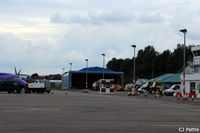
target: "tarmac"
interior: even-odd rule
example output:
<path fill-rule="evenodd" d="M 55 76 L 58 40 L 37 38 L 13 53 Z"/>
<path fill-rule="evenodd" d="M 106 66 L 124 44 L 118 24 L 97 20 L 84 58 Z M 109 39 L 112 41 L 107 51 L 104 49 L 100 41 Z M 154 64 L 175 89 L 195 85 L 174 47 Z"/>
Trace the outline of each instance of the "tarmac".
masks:
<path fill-rule="evenodd" d="M 145 99 L 144 95 L 136 96 L 127 96 L 127 93 L 123 92 L 119 92 L 113 95 L 101 95 L 96 92 L 84 93 L 80 91 L 76 92 L 69 92 L 66 96 L 65 91 L 54 91 L 53 94 L 14 94 L 0 93 L 0 133 L 106 133 L 172 133 L 185 132 L 200 133 L 200 100 L 196 99 L 194 102 L 190 99 L 187 101 L 178 100 L 174 97 L 164 96 L 160 98 L 155 98 L 154 95 L 149 95 Z"/>

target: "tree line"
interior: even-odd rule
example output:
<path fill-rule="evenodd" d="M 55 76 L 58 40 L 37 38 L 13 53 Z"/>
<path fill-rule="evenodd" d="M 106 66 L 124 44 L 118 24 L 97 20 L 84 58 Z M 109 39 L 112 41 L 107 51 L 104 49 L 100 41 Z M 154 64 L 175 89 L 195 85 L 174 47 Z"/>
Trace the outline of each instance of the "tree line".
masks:
<path fill-rule="evenodd" d="M 162 75 L 166 73 L 177 73 L 182 71 L 183 67 L 183 56 L 184 48 L 182 44 L 177 44 L 177 46 L 172 53 L 170 50 L 164 50 L 164 51 L 160 53 L 161 52 L 156 51 L 154 47 L 150 45 L 145 47 L 145 48 L 139 50 L 135 59 L 136 65 L 136 79 L 138 78 L 142 78 L 151 79 L 158 76 Z M 130 83 L 132 82 L 133 78 L 133 63 L 134 59 L 127 58 L 125 59 L 120 59 L 114 58 L 107 63 L 107 68 L 111 69 L 111 70 L 124 72 L 125 84 Z M 188 45 L 190 46 L 186 46 L 186 62 L 188 61 L 192 61 L 193 57 L 191 50 L 191 47 L 195 46 L 193 45 Z"/>

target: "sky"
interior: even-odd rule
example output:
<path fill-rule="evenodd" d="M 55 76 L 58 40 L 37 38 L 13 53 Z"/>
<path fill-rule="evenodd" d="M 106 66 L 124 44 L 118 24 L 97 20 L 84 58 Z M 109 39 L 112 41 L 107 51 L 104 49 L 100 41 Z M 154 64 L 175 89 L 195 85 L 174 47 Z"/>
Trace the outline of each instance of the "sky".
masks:
<path fill-rule="evenodd" d="M 178 43 L 183 43 L 183 34 L 178 31 L 184 28 L 188 29 L 187 38 L 187 45 L 192 44 L 198 45 L 200 40 L 200 0 L 56 0 L 0 0 L 0 72 L 14 72 L 14 65 L 18 70 L 22 68 L 22 73 L 30 74 L 37 73 L 40 75 L 61 73 L 70 69 L 69 63 L 72 63 L 72 70 L 78 70 L 83 68 L 87 65 L 85 59 L 88 58 L 89 67 L 103 65 L 103 59 L 101 54 L 104 53 L 106 63 L 114 57 L 124 59 L 133 57 L 133 49 L 131 45 L 136 45 L 136 53 L 139 49 L 143 49 L 149 45 L 153 45 L 158 52 L 168 49 L 172 51 Z"/>

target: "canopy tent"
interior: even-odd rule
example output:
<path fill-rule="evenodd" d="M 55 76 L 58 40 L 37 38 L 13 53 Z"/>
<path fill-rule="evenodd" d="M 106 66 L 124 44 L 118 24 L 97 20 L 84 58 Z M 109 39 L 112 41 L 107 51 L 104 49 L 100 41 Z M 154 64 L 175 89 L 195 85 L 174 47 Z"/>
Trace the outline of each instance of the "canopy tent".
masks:
<path fill-rule="evenodd" d="M 63 86 L 66 86 L 63 88 L 69 88 L 70 80 L 71 79 L 72 88 L 83 89 L 85 88 L 86 84 L 86 74 L 88 74 L 88 86 L 90 90 L 92 88 L 92 84 L 100 79 L 102 79 L 104 73 L 104 78 L 107 79 L 114 79 L 115 84 L 120 84 L 122 87 L 124 84 L 124 72 L 117 72 L 106 68 L 96 67 L 91 67 L 87 68 L 84 68 L 78 71 L 68 71 L 70 72 L 62 76 L 65 81 L 63 81 Z M 66 81 L 67 80 L 69 81 Z"/>

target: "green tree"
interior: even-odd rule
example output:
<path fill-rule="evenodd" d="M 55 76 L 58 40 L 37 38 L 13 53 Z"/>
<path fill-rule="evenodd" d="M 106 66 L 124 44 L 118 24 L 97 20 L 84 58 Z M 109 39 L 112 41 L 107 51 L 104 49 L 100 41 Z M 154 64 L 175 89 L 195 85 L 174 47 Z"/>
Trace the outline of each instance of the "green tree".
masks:
<path fill-rule="evenodd" d="M 107 63 L 107 68 L 111 69 L 115 71 L 120 71 L 120 68 L 123 61 L 123 59 L 119 59 L 113 58 L 112 60 Z"/>
<path fill-rule="evenodd" d="M 154 47 L 152 46 L 148 46 L 143 49 L 140 49 L 136 57 L 136 79 L 139 78 L 146 78 L 151 79 L 152 77 L 152 72 L 153 70 L 153 75 L 154 77 L 159 76 L 166 73 L 176 73 L 181 71 L 183 67 L 183 45 L 179 44 L 178 43 L 177 48 L 175 48 L 173 52 L 166 50 L 160 53 L 156 51 Z M 113 58 L 112 60 L 108 62 L 107 67 L 115 71 L 120 71 L 124 72 L 125 82 L 125 83 L 129 83 L 132 82 L 133 74 L 133 58 L 131 59 L 119 59 Z M 186 62 L 191 61 L 193 57 L 191 51 L 191 47 L 195 45 L 190 45 L 186 47 Z"/>
<path fill-rule="evenodd" d="M 40 76 L 36 73 L 35 73 L 31 75 L 31 78 L 34 79 L 38 79 L 39 77 Z"/>

